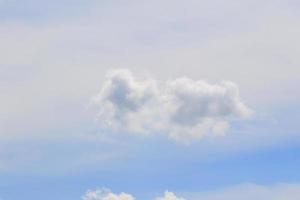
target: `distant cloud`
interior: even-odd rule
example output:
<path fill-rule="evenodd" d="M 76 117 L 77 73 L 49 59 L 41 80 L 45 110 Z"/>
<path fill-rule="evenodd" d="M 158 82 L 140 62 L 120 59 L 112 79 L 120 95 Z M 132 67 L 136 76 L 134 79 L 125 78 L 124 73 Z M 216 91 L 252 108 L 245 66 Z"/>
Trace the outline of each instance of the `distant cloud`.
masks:
<path fill-rule="evenodd" d="M 82 198 L 82 200 L 135 200 L 135 198 L 129 194 L 125 193 L 115 194 L 111 192 L 107 189 L 98 189 L 93 191 L 91 190 L 87 191 L 85 195 Z"/>
<path fill-rule="evenodd" d="M 93 101 L 99 106 L 99 112 L 98 119 L 105 128 L 110 128 L 116 130 L 124 130 L 129 132 L 144 133 L 150 133 L 155 131 L 159 131 L 167 133 L 169 137 L 177 141 L 186 143 L 210 133 L 215 134 L 224 134 L 229 127 L 229 122 L 232 120 L 242 119 L 251 115 L 251 110 L 241 101 L 237 85 L 229 81 L 225 81 L 218 84 L 210 84 L 201 80 L 193 80 L 185 77 L 161 82 L 154 79 L 139 79 L 133 76 L 131 72 L 127 70 L 114 70 L 108 74 L 99 94 Z"/>
<path fill-rule="evenodd" d="M 159 197 L 155 199 L 157 200 L 185 200 L 185 199 L 177 197 L 174 193 L 166 191 L 163 197 Z"/>

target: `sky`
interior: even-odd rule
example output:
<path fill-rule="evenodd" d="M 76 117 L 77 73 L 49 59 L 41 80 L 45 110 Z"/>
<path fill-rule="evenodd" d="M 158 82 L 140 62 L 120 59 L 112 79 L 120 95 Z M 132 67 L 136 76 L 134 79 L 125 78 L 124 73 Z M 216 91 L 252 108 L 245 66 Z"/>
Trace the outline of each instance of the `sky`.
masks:
<path fill-rule="evenodd" d="M 241 1 L 167 0 L 96 1 L 60 0 L 45 1 L 29 0 L 0 0 L 0 200 L 38 199 L 49 200 L 234 200 L 247 199 L 300 200 L 300 93 L 298 87 L 300 83 L 299 37 L 300 31 L 300 3 L 295 0 L 245 0 Z"/>

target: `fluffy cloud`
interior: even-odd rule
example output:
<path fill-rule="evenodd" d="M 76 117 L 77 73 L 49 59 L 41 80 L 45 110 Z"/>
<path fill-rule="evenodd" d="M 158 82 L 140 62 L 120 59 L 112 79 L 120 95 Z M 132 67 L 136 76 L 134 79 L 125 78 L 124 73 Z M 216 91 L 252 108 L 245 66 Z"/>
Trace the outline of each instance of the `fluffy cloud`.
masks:
<path fill-rule="evenodd" d="M 251 114 L 250 109 L 246 107 L 240 99 L 239 92 L 237 85 L 231 82 L 227 81 L 216 84 L 210 84 L 201 80 L 193 80 L 185 77 L 162 82 L 152 79 L 136 79 L 129 70 L 116 70 L 108 73 L 99 95 L 95 99 L 95 103 L 99 105 L 100 111 L 98 117 L 99 120 L 104 127 L 117 130 L 121 129 L 129 132 L 148 133 L 160 131 L 168 134 L 169 137 L 177 141 L 186 142 L 200 138 L 206 134 L 224 134 L 229 125 L 229 121 L 245 118 Z"/>
<path fill-rule="evenodd" d="M 115 194 L 111 192 L 107 189 L 98 189 L 93 191 L 91 190 L 87 191 L 85 195 L 82 198 L 82 200 L 135 200 L 135 198 L 129 194 L 123 193 L 119 194 Z"/>
<path fill-rule="evenodd" d="M 131 195 L 126 193 L 116 194 L 112 193 L 109 189 L 105 189 L 99 189 L 92 191 L 93 190 L 88 190 L 84 196 L 83 195 L 82 200 L 135 200 L 135 198 Z M 180 198 L 178 198 L 174 193 L 166 191 L 163 197 L 159 197 L 154 200 L 184 200 L 186 199 Z"/>
<path fill-rule="evenodd" d="M 164 195 L 164 197 L 159 197 L 155 199 L 157 200 L 185 200 L 185 199 L 177 197 L 174 193 L 166 191 Z"/>

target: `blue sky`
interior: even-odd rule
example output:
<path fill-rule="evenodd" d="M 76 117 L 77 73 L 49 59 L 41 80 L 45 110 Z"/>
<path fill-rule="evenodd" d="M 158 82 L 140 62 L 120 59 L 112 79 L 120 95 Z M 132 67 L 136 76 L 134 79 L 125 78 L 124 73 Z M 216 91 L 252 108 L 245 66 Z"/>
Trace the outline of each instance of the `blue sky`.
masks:
<path fill-rule="evenodd" d="M 293 0 L 285 1 L 203 1 L 189 0 L 184 2 L 177 0 L 155 1 L 38 1 L 34 0 L 20 1 L 0 0 L 0 177 L 0 200 L 34 199 L 130 200 L 134 199 L 157 200 L 232 200 L 239 199 L 243 193 L 246 199 L 266 199 L 277 200 L 281 197 L 288 200 L 295 200 L 300 198 L 300 175 L 299 170 L 300 132 L 300 94 L 297 87 L 300 83 L 299 38 L 300 28 L 299 3 Z M 110 192 L 101 189 L 108 188 Z"/>

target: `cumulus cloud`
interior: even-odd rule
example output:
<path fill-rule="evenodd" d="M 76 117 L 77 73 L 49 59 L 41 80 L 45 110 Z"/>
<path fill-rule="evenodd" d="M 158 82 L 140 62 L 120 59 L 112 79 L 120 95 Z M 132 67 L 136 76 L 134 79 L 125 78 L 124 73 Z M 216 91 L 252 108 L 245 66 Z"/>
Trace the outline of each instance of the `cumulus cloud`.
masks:
<path fill-rule="evenodd" d="M 163 197 L 159 197 L 155 199 L 158 200 L 185 200 L 185 199 L 177 197 L 174 193 L 167 191 L 166 191 Z"/>
<path fill-rule="evenodd" d="M 110 190 L 103 188 L 105 189 L 99 189 L 92 191 L 93 190 L 88 190 L 84 196 L 83 195 L 82 200 L 135 200 L 135 198 L 129 194 L 125 193 L 115 194 L 110 191 Z"/>
<path fill-rule="evenodd" d="M 241 101 L 239 94 L 239 90 L 236 84 L 230 81 L 226 81 L 216 84 L 210 84 L 201 80 L 193 80 L 186 77 L 165 81 L 164 82 L 153 79 L 137 79 L 129 70 L 116 70 L 108 73 L 98 96 L 94 99 L 99 108 L 99 113 L 98 118 L 103 127 L 116 130 L 125 130 L 129 132 L 143 133 L 162 132 L 166 133 L 172 139 L 183 142 L 188 142 L 194 139 L 198 139 L 207 134 L 224 134 L 229 127 L 229 121 L 246 118 L 251 114 L 251 110 Z"/>
<path fill-rule="evenodd" d="M 103 188 L 105 189 L 89 190 L 88 190 L 84 196 L 83 195 L 82 200 L 135 200 L 135 198 L 131 195 L 126 193 L 116 194 L 112 193 L 109 189 Z M 174 193 L 166 191 L 163 197 L 159 197 L 154 200 L 185 200 L 185 199 L 177 197 Z"/>

